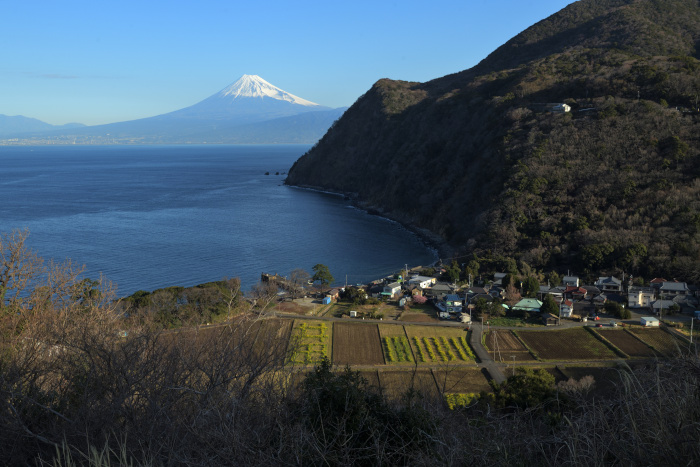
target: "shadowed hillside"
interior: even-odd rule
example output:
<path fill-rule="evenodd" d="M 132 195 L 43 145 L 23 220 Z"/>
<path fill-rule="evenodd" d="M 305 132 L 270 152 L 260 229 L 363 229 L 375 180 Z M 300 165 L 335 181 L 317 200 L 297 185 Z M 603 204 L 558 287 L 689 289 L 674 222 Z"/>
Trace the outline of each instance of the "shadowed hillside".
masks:
<path fill-rule="evenodd" d="M 695 0 L 581 0 L 514 37 L 472 69 L 421 84 L 382 79 L 361 97 L 311 150 L 294 165 L 286 182 L 290 184 L 318 187 L 353 194 L 360 205 L 378 210 L 405 223 L 429 229 L 461 251 L 510 255 L 541 269 L 575 267 L 588 271 L 611 270 L 646 276 L 665 274 L 700 280 L 700 145 L 698 104 L 700 93 L 700 4 Z M 570 105 L 571 112 L 554 113 L 550 104 Z"/>

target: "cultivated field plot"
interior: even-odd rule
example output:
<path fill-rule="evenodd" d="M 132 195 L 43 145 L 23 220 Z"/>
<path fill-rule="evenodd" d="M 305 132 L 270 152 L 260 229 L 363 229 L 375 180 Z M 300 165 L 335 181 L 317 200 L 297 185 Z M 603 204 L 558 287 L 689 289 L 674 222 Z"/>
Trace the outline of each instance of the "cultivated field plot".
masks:
<path fill-rule="evenodd" d="M 661 329 L 635 328 L 628 330 L 651 346 L 657 351 L 668 357 L 674 357 L 688 348 L 688 345 L 673 336 L 669 333 Z"/>
<path fill-rule="evenodd" d="M 405 336 L 390 336 L 382 338 L 382 347 L 384 351 L 385 357 L 387 363 L 410 363 L 415 362 L 410 344 L 408 340 Z"/>
<path fill-rule="evenodd" d="M 322 321 L 306 320 L 294 320 L 294 324 L 289 341 L 289 355 L 288 362 L 296 364 L 316 364 L 321 362 L 324 357 L 330 357 L 329 353 L 331 341 L 331 329 L 328 323 Z"/>
<path fill-rule="evenodd" d="M 340 323 L 336 322 L 333 326 L 333 363 L 339 365 L 380 365 L 384 364 L 384 359 L 380 345 L 379 334 L 376 324 L 362 324 Z"/>
<path fill-rule="evenodd" d="M 391 399 L 397 399 L 404 395 L 411 388 L 415 389 L 427 398 L 434 398 L 439 395 L 434 378 L 430 370 L 421 370 L 417 371 L 405 370 L 379 370 L 378 373 L 380 384 L 380 388 L 385 395 Z"/>
<path fill-rule="evenodd" d="M 443 328 L 428 326 L 405 326 L 406 334 L 407 334 L 415 356 L 416 362 L 421 363 L 448 362 L 456 362 L 461 363 L 474 361 L 475 357 L 467 341 L 467 334 L 463 329 L 457 328 Z"/>
<path fill-rule="evenodd" d="M 608 329 L 598 329 L 595 331 L 632 358 L 647 358 L 659 356 L 663 356 L 660 353 L 655 351 L 647 345 L 631 334 L 624 330 Z"/>
<path fill-rule="evenodd" d="M 456 368 L 448 370 L 433 370 L 433 375 L 437 385 L 438 391 L 442 393 L 453 393 L 457 394 L 478 393 L 482 391 L 489 392 L 492 390 L 487 377 L 481 369 L 477 368 Z"/>
<path fill-rule="evenodd" d="M 431 305 L 419 305 L 413 304 L 409 310 L 403 312 L 400 318 L 400 321 L 409 322 L 439 322 L 435 308 Z"/>
<path fill-rule="evenodd" d="M 493 330 L 485 336 L 486 345 L 490 356 L 495 360 L 501 362 L 525 362 L 536 360 L 511 331 L 505 330 Z"/>
<path fill-rule="evenodd" d="M 619 358 L 614 352 L 588 332 L 582 328 L 577 327 L 563 330 L 549 331 L 518 331 L 517 334 L 530 349 L 543 360 L 557 361 L 580 360 L 602 360 Z"/>
<path fill-rule="evenodd" d="M 387 364 L 399 365 L 402 364 L 412 364 L 416 361 L 408 339 L 403 326 L 398 325 L 380 324 L 378 326 L 381 339 L 381 346 L 384 353 L 384 358 Z"/>

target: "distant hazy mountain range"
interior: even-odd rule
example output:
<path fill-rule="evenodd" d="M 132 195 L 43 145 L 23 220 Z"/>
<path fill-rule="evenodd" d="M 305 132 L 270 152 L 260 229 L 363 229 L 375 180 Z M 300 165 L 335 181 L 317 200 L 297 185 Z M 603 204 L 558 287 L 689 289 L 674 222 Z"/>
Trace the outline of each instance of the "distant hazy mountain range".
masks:
<path fill-rule="evenodd" d="M 73 124 L 58 127 L 24 117 L 10 117 L 0 118 L 0 139 L 14 138 L 26 143 L 61 143 L 98 144 L 121 143 L 147 144 L 160 143 L 315 143 L 342 114 L 346 108 L 334 109 L 322 106 L 289 93 L 273 85 L 256 75 L 244 75 L 236 82 L 197 104 L 172 112 L 148 118 L 95 126 Z"/>
<path fill-rule="evenodd" d="M 64 130 L 84 127 L 85 125 L 78 123 L 71 123 L 63 125 L 52 125 L 41 121 L 37 119 L 20 116 L 11 116 L 0 114 L 0 138 L 4 138 L 10 136 L 20 133 L 37 132 L 57 130 Z"/>

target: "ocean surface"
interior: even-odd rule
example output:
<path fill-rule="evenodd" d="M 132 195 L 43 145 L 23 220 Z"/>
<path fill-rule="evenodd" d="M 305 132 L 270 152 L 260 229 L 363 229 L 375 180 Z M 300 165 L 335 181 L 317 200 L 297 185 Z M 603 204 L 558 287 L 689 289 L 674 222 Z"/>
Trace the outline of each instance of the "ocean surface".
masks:
<path fill-rule="evenodd" d="M 308 145 L 229 145 L 223 146 L 185 145 L 181 146 L 66 146 L 0 147 L 0 232 L 29 229 L 28 245 L 41 257 L 61 262 L 67 259 L 86 267 L 84 277 L 97 278 L 101 273 L 117 285 L 119 295 L 177 285 L 190 286 L 227 277 L 239 277 L 246 289 L 258 281 L 262 272 L 288 275 L 295 267 L 310 271 L 316 263 L 326 264 L 339 284 L 365 282 L 411 266 L 432 264 L 437 258 L 435 251 L 398 224 L 354 208 L 343 197 L 284 186 L 285 171 L 308 149 Z"/>

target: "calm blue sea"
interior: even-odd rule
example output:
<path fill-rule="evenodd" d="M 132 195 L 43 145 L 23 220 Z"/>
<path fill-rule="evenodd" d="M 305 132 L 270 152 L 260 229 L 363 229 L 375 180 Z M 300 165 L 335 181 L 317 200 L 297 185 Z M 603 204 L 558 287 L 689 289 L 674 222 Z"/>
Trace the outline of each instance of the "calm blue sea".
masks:
<path fill-rule="evenodd" d="M 261 272 L 287 274 L 296 267 L 310 271 L 315 263 L 326 263 L 339 284 L 364 282 L 401 269 L 406 265 L 426 265 L 436 260 L 436 252 L 398 224 L 353 208 L 341 197 L 283 186 L 284 173 L 309 147 L 305 145 L 189 146 L 82 146 L 0 147 L 0 232 L 29 228 L 29 246 L 45 259 L 67 260 L 86 265 L 86 277 L 97 278 L 100 273 L 117 284 L 120 295 L 174 285 L 189 286 L 226 277 L 240 277 L 246 289 L 259 280 Z"/>

